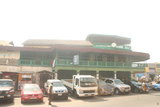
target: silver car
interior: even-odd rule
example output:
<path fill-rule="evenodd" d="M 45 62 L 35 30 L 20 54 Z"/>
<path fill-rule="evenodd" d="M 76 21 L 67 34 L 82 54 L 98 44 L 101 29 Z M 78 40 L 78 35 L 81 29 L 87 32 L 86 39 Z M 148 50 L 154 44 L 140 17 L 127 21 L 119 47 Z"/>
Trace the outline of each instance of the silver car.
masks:
<path fill-rule="evenodd" d="M 98 80 L 98 95 L 113 95 L 114 94 L 114 90 L 115 88 L 112 84 L 106 83 L 104 83 L 106 82 L 102 80 Z"/>
<path fill-rule="evenodd" d="M 115 86 L 114 94 L 115 92 L 115 94 L 119 94 L 124 93 L 129 94 L 131 90 L 131 87 L 129 85 L 125 84 L 119 79 L 117 79 L 107 78 L 103 80 L 107 83 L 109 83 Z"/>
<path fill-rule="evenodd" d="M 44 87 L 45 87 L 47 93 L 49 85 L 52 84 L 53 86 L 52 93 L 52 97 L 53 99 L 58 98 L 62 98 L 67 100 L 68 98 L 68 91 L 66 87 L 65 87 L 61 81 L 62 80 L 50 79 L 51 80 L 47 80 L 47 82 L 46 82 Z"/>

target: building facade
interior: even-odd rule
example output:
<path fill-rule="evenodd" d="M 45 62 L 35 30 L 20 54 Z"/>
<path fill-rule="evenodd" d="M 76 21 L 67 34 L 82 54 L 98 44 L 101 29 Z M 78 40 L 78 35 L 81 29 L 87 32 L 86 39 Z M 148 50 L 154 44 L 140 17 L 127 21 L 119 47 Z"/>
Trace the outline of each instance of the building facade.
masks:
<path fill-rule="evenodd" d="M 83 75 L 92 75 L 98 78 L 118 78 L 122 80 L 128 80 L 132 78 L 137 73 L 145 72 L 146 64 L 136 63 L 138 62 L 148 60 L 150 56 L 146 53 L 132 51 L 130 44 L 132 39 L 123 37 L 111 35 L 93 35 L 95 34 L 87 36 L 86 40 L 29 40 L 25 41 L 23 47 L 17 47 L 1 46 L 0 53 L 1 53 L 0 60 L 1 65 L 0 69 L 3 73 L 8 71 L 18 73 L 18 81 L 20 82 L 23 80 L 30 80 L 33 82 L 39 82 L 40 85 L 43 86 L 43 84 L 48 78 L 69 79 L 73 77 L 71 76 L 76 74 Z"/>

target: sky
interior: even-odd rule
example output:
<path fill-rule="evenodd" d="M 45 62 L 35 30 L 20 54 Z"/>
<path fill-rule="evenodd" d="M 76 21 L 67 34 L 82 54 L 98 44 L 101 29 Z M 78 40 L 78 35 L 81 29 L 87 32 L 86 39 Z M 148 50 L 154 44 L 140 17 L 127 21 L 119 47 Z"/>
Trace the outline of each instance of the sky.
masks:
<path fill-rule="evenodd" d="M 160 62 L 160 38 L 159 40 L 160 32 L 160 0 L 0 0 L 0 40 L 6 40 L 13 41 L 16 46 L 21 46 L 24 41 L 28 39 L 45 39 L 80 40 L 85 40 L 88 34 L 97 34 L 116 35 L 131 38 L 131 45 L 133 51 L 149 53 L 151 58 L 146 62 Z"/>

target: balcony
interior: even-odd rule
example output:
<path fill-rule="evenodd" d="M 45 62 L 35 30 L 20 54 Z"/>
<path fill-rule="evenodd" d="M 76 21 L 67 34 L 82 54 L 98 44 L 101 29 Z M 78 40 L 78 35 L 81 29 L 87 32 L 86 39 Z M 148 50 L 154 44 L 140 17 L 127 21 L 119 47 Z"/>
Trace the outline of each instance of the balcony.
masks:
<path fill-rule="evenodd" d="M 110 62 L 96 61 L 92 61 L 80 60 L 78 65 L 77 63 L 77 65 L 73 63 L 73 60 L 66 59 L 68 60 L 62 59 L 57 59 L 55 62 L 55 66 L 73 66 L 88 67 L 95 67 L 110 68 L 144 68 L 148 65 L 147 64 L 137 63 L 126 63 L 114 62 Z M 19 65 L 26 66 L 39 66 L 50 67 L 52 66 L 51 61 L 52 60 L 26 60 L 23 59 L 19 60 Z"/>
<path fill-rule="evenodd" d="M 106 67 L 107 68 L 109 67 L 114 68 L 112 67 L 117 68 L 115 67 L 120 68 L 144 68 L 148 65 L 147 64 L 137 63 L 128 63 L 114 62 L 110 62 L 96 61 L 89 61 L 81 60 L 80 59 L 79 64 L 77 64 L 77 66 L 88 67 L 101 67 L 105 68 Z M 56 61 L 55 65 L 60 66 L 75 66 L 76 64 L 73 63 L 73 60 L 69 60 L 60 59 L 56 60 Z"/>
<path fill-rule="evenodd" d="M 51 66 L 51 60 L 30 60 L 24 59 L 20 59 L 19 61 L 19 65 L 26 66 L 43 66 L 46 67 L 44 66 L 48 67 Z"/>

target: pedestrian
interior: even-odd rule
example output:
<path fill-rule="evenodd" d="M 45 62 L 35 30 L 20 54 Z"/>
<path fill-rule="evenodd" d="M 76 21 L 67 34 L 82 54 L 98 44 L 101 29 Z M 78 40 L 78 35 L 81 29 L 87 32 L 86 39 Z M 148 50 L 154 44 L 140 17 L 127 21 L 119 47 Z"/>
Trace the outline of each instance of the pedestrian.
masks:
<path fill-rule="evenodd" d="M 48 95 L 49 105 L 51 105 L 52 97 L 52 91 L 53 85 L 52 82 L 49 86 L 48 91 Z"/>

